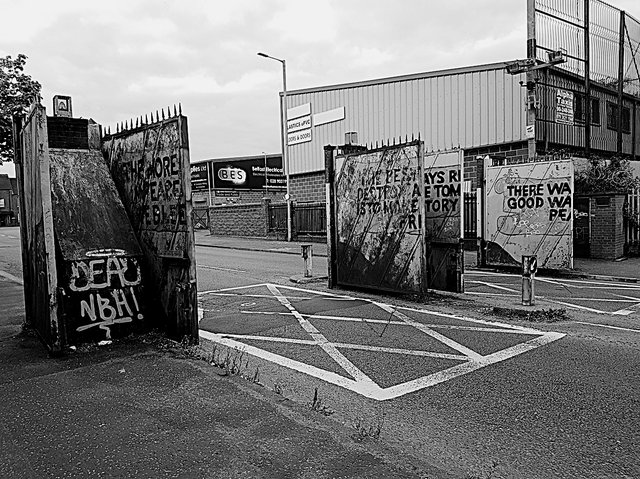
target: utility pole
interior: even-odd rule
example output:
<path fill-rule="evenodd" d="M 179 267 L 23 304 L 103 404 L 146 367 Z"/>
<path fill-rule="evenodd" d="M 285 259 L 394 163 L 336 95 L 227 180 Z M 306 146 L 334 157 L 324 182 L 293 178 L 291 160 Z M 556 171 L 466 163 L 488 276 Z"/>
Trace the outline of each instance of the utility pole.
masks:
<path fill-rule="evenodd" d="M 530 160 L 534 160 L 536 156 L 536 93 L 535 74 L 530 68 L 526 72 L 527 108 L 526 135 L 528 147 L 528 156 Z M 527 0 L 527 58 L 531 63 L 535 64 L 536 58 L 536 43 L 535 20 L 535 0 Z"/>

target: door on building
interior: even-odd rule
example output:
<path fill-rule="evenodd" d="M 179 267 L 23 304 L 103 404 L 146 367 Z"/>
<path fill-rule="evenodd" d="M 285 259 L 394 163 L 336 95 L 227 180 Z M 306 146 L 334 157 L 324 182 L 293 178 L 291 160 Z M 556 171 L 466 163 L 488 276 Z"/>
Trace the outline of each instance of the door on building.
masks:
<path fill-rule="evenodd" d="M 577 257 L 581 257 L 586 258 L 590 256 L 590 242 L 591 220 L 590 197 L 576 197 L 575 200 L 574 223 L 573 237 L 574 255 Z"/>

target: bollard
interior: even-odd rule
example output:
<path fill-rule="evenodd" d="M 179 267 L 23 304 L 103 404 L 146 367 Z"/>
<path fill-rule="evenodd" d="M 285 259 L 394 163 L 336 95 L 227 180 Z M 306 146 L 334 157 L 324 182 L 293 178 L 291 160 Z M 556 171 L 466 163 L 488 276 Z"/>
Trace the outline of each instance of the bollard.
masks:
<path fill-rule="evenodd" d="M 312 244 L 301 244 L 302 250 L 302 256 L 304 260 L 304 277 L 312 277 Z"/>
<path fill-rule="evenodd" d="M 535 303 L 535 274 L 537 270 L 537 259 L 535 255 L 528 256 L 522 255 L 522 305 L 527 306 L 533 306 Z"/>

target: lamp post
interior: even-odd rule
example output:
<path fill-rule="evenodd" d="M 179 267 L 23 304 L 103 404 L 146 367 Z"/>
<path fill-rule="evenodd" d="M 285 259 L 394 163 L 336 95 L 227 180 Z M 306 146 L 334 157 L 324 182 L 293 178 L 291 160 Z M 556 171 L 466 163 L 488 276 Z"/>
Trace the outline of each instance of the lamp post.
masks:
<path fill-rule="evenodd" d="M 262 152 L 264 156 L 264 165 L 265 169 L 264 173 L 265 179 L 265 197 L 267 197 L 268 189 L 268 175 L 267 156 L 266 152 Z"/>
<path fill-rule="evenodd" d="M 256 55 L 266 58 L 276 60 L 282 64 L 283 80 L 283 101 L 282 114 L 283 121 L 282 128 L 283 150 L 283 161 L 285 170 L 286 182 L 286 190 L 287 192 L 285 197 L 287 206 L 287 241 L 292 241 L 292 226 L 291 203 L 290 187 L 289 166 L 288 158 L 287 117 L 287 99 L 286 76 L 286 61 L 260 52 Z"/>

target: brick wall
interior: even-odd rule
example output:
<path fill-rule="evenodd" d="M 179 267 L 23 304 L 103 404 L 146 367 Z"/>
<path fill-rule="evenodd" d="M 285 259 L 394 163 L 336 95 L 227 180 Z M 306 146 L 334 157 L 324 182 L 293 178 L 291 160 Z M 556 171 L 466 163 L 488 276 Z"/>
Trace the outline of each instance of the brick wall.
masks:
<path fill-rule="evenodd" d="M 324 201 L 326 200 L 326 192 L 324 172 L 316 172 L 300 175 L 290 176 L 290 189 L 292 197 L 294 201 L 300 203 Z"/>
<path fill-rule="evenodd" d="M 483 159 L 477 159 L 478 156 L 495 155 L 500 156 L 504 156 L 507 164 L 515 164 L 527 161 L 528 157 L 528 148 L 525 142 L 504 144 L 466 150 L 464 152 L 464 180 L 470 180 L 472 183 L 472 189 L 478 188 L 478 180 L 482 176 L 477 173 L 482 171 L 483 167 Z"/>
<path fill-rule="evenodd" d="M 608 195 L 598 195 L 591 198 L 591 227 L 590 252 L 592 258 L 613 260 L 623 256 L 625 243 L 623 221 L 623 208 L 625 196 L 612 194 Z"/>
<path fill-rule="evenodd" d="M 48 143 L 50 148 L 77 149 L 89 149 L 89 120 L 77 118 L 53 117 L 47 117 Z"/>
<path fill-rule="evenodd" d="M 251 203 L 232 205 L 224 205 L 212 206 L 210 209 L 210 230 L 211 234 L 219 235 L 265 237 L 267 236 L 267 209 L 265 201 L 260 203 Z"/>

